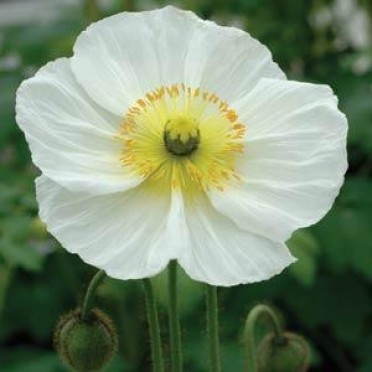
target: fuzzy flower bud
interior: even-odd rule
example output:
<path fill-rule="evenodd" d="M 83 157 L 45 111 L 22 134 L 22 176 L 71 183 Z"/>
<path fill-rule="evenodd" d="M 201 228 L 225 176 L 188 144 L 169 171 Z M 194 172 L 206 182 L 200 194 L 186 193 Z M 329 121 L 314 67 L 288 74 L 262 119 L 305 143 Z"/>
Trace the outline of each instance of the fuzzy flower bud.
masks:
<path fill-rule="evenodd" d="M 258 347 L 257 353 L 258 363 L 258 372 L 304 372 L 308 370 L 310 357 L 310 351 L 307 343 L 304 338 L 296 334 L 285 332 L 281 338 L 277 338 L 273 333 L 264 338 Z"/>
<path fill-rule="evenodd" d="M 99 310 L 95 309 L 90 312 L 88 319 L 82 319 L 80 310 L 75 310 L 67 314 L 61 318 L 56 327 L 54 338 L 56 349 L 65 364 L 77 371 L 97 371 L 102 369 L 111 359 L 117 348 L 117 334 L 114 326 L 110 318 Z"/>

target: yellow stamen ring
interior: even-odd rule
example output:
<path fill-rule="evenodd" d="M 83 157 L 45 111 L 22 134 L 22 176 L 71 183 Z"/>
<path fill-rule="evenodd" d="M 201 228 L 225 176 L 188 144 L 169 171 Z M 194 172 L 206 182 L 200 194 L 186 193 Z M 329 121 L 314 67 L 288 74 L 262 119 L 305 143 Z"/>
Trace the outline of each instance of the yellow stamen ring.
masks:
<path fill-rule="evenodd" d="M 172 187 L 180 187 L 185 193 L 198 189 L 207 189 L 214 187 L 223 190 L 228 183 L 239 178 L 234 167 L 237 155 L 244 151 L 244 145 L 242 140 L 245 134 L 246 126 L 240 122 L 237 113 L 226 102 L 221 100 L 216 94 L 197 88 L 191 88 L 181 83 L 169 86 L 163 86 L 148 93 L 129 108 L 125 116 L 117 138 L 123 143 L 123 148 L 121 160 L 123 166 L 130 167 L 139 175 L 147 179 L 169 182 Z"/>

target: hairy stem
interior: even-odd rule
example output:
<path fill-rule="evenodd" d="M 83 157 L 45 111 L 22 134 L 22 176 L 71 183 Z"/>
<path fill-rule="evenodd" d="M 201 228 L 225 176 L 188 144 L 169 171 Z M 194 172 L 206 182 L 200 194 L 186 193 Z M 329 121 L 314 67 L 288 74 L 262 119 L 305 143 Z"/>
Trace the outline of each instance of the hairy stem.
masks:
<path fill-rule="evenodd" d="M 98 287 L 98 286 L 105 275 L 105 273 L 103 270 L 99 270 L 94 276 L 90 282 L 85 295 L 83 303 L 81 312 L 81 316 L 83 320 L 87 320 L 89 318 L 90 310 L 91 310 L 96 291 Z"/>
<path fill-rule="evenodd" d="M 156 304 L 152 286 L 150 279 L 146 278 L 147 279 L 143 279 L 143 285 L 145 297 L 150 334 L 151 348 L 153 367 L 153 372 L 164 372 L 164 367 L 162 351 L 160 330 L 158 317 Z"/>
<path fill-rule="evenodd" d="M 265 316 L 269 319 L 274 332 L 275 336 L 278 340 L 282 339 L 283 330 L 281 325 L 276 314 L 269 306 L 265 305 L 257 305 L 252 309 L 248 315 L 245 326 L 244 334 L 244 338 L 246 349 L 248 353 L 247 364 L 247 372 L 257 372 L 256 348 L 255 341 L 255 327 L 257 322 L 260 317 Z"/>
<path fill-rule="evenodd" d="M 181 334 L 179 317 L 178 312 L 178 300 L 177 277 L 177 262 L 174 260 L 172 260 L 169 265 L 168 272 L 168 279 L 169 301 L 169 327 L 170 331 L 171 361 L 171 372 L 182 372 L 182 362 L 181 339 Z"/>
<path fill-rule="evenodd" d="M 207 329 L 209 348 L 210 370 L 212 372 L 220 372 L 221 370 L 220 362 L 219 345 L 218 319 L 218 310 L 217 291 L 217 287 L 208 285 L 206 287 L 206 294 L 207 316 Z"/>

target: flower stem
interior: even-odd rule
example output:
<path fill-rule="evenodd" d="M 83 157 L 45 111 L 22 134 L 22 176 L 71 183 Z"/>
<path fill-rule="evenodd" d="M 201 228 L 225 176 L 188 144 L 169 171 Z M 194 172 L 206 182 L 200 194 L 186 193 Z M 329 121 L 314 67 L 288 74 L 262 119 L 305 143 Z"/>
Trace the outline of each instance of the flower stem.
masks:
<path fill-rule="evenodd" d="M 218 310 L 217 291 L 217 287 L 209 285 L 207 285 L 206 288 L 207 317 L 207 330 L 209 346 L 210 370 L 212 372 L 221 372 L 219 349 L 218 321 Z"/>
<path fill-rule="evenodd" d="M 85 295 L 83 303 L 81 312 L 81 316 L 83 320 L 87 320 L 89 317 L 90 312 L 93 302 L 96 291 L 98 287 L 98 286 L 105 275 L 105 273 L 103 270 L 99 270 L 94 276 L 90 282 Z"/>
<path fill-rule="evenodd" d="M 164 372 L 164 365 L 163 361 L 161 341 L 160 330 L 155 299 L 152 286 L 150 279 L 146 278 L 147 279 L 143 279 L 143 285 L 144 289 L 145 299 L 147 310 L 147 315 L 149 324 L 151 345 L 151 349 L 153 365 L 153 372 Z"/>
<path fill-rule="evenodd" d="M 181 334 L 179 317 L 178 312 L 178 303 L 177 280 L 177 263 L 174 259 L 169 263 L 168 274 L 169 305 L 169 326 L 170 330 L 171 362 L 171 372 L 182 372 L 182 362 L 181 339 Z"/>
<path fill-rule="evenodd" d="M 281 325 L 276 314 L 269 306 L 265 305 L 257 305 L 252 309 L 248 315 L 245 326 L 244 335 L 244 339 L 246 346 L 248 354 L 247 365 L 248 369 L 246 370 L 249 372 L 257 372 L 256 348 L 255 343 L 255 326 L 258 320 L 262 316 L 266 316 L 270 321 L 276 338 L 280 341 L 283 337 L 283 330 Z"/>

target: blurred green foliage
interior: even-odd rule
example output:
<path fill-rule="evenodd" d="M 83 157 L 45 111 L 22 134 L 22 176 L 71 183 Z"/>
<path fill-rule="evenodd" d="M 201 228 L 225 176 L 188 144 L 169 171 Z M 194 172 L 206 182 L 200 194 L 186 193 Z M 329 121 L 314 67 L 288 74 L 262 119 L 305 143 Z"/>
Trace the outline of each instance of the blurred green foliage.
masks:
<path fill-rule="evenodd" d="M 280 1 L 260 0 L 183 0 L 177 4 L 194 11 L 203 17 L 244 28 L 270 48 L 275 59 L 292 79 L 330 84 L 340 98 L 340 106 L 349 119 L 349 169 L 344 187 L 332 211 L 317 225 L 294 235 L 288 245 L 300 260 L 284 273 L 267 282 L 221 290 L 221 335 L 224 371 L 242 371 L 243 357 L 240 337 L 245 316 L 253 305 L 261 301 L 273 304 L 282 312 L 291 329 L 303 334 L 310 341 L 313 352 L 312 365 L 314 371 L 372 371 L 372 136 L 372 29 L 371 23 L 372 5 L 369 0 L 321 0 L 309 1 L 287 0 Z M 66 371 L 51 346 L 53 327 L 60 315 L 75 306 L 94 271 L 74 256 L 68 254 L 47 234 L 38 220 L 33 181 L 39 172 L 31 165 L 30 154 L 22 134 L 15 123 L 14 102 L 16 88 L 23 79 L 33 74 L 41 65 L 60 56 L 71 55 L 73 41 L 90 21 L 125 9 L 142 10 L 149 6 L 165 5 L 165 1 L 112 1 L 100 1 L 100 7 L 95 7 L 92 1 L 72 9 L 60 10 L 59 16 L 48 22 L 30 22 L 0 28 L 0 331 L 0 370 L 12 372 L 43 372 Z M 141 288 L 138 282 L 124 282 L 108 279 L 99 289 L 98 302 L 115 320 L 120 336 L 119 354 L 107 371 L 149 371 L 149 346 Z M 206 370 L 203 286 L 182 275 L 180 281 L 182 298 L 181 309 L 187 372 Z M 166 295 L 164 273 L 153 280 L 161 311 L 161 322 L 166 323 Z"/>

